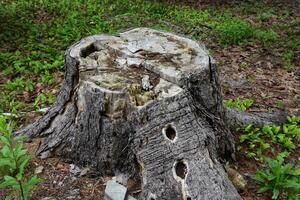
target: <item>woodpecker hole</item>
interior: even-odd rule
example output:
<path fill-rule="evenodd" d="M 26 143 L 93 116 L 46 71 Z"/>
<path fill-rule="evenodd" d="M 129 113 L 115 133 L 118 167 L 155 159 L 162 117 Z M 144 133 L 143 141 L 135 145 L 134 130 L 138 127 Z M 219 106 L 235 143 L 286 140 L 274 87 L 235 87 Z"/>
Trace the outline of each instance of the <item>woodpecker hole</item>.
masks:
<path fill-rule="evenodd" d="M 176 136 L 176 132 L 175 128 L 171 125 L 170 124 L 168 125 L 164 128 L 164 131 L 163 131 L 165 135 L 168 139 L 172 141 L 175 140 Z"/>
<path fill-rule="evenodd" d="M 181 160 L 182 161 L 178 161 L 175 166 L 175 171 L 176 175 L 182 179 L 185 179 L 187 172 L 187 167 L 185 163 Z"/>

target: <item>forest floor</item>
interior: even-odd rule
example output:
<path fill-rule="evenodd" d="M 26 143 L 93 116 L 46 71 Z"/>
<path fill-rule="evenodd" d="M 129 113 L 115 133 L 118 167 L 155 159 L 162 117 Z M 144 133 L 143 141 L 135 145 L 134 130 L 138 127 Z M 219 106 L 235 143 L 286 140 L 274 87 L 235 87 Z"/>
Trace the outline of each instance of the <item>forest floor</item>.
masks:
<path fill-rule="evenodd" d="M 55 101 L 55 97 L 59 90 L 63 79 L 63 59 L 64 51 L 75 42 L 86 36 L 96 34 L 113 34 L 137 27 L 148 27 L 173 32 L 190 37 L 204 43 L 218 64 L 223 90 L 225 105 L 250 111 L 287 111 L 299 116 L 300 106 L 300 3 L 296 1 L 230 1 L 230 3 L 199 3 L 195 0 L 185 4 L 175 0 L 157 1 L 134 0 L 96 1 L 65 0 L 61 1 L 44 0 L 40 1 L 28 0 L 1 0 L 0 5 L 0 115 L 11 115 L 20 127 L 33 121 L 41 116 L 40 108 L 48 107 Z M 54 197 L 58 199 L 102 199 L 105 183 L 110 177 L 94 177 L 90 174 L 78 178 L 70 172 L 70 165 L 59 158 L 53 158 L 45 160 L 34 158 L 30 163 L 28 174 L 33 173 L 37 167 L 43 166 L 43 171 L 38 175 L 44 180 L 32 193 L 30 199 L 40 199 L 44 197 Z M 259 186 L 251 177 L 258 169 L 264 169 L 266 165 L 257 152 L 261 146 L 245 142 L 240 139 L 248 134 L 241 130 L 235 133 L 237 148 L 237 160 L 229 164 L 247 179 L 247 186 L 239 191 L 243 199 L 271 199 L 272 193 L 268 192 L 261 194 L 257 193 Z M 272 151 L 266 150 L 262 154 L 274 158 L 279 153 L 287 150 L 290 154 L 286 160 L 300 167 L 300 151 L 299 140 L 289 138 L 295 147 L 286 145 L 281 146 L 265 137 L 262 142 L 269 144 Z M 26 146 L 32 154 L 41 141 L 37 140 Z M 4 198 L 7 191 L 0 191 L 0 199 Z M 285 198 L 283 193 L 280 198 Z"/>

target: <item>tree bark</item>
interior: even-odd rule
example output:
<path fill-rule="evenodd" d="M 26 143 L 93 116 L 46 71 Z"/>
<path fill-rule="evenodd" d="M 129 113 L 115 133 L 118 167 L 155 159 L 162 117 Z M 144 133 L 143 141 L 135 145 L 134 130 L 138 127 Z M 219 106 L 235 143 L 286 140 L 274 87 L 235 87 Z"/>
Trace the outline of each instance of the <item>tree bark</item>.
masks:
<path fill-rule="evenodd" d="M 94 168 L 100 175 L 121 175 L 130 179 L 140 180 L 142 191 L 138 199 L 182 199 L 186 200 L 205 199 L 242 199 L 228 178 L 222 163 L 234 154 L 234 142 L 227 122 L 226 111 L 222 103 L 221 91 L 216 64 L 203 45 L 190 39 L 169 33 L 161 32 L 145 28 L 139 28 L 122 33 L 118 36 L 111 36 L 99 35 L 87 37 L 70 47 L 65 53 L 65 80 L 55 103 L 42 118 L 16 133 L 28 135 L 29 139 L 40 137 L 45 138 L 37 153 L 40 157 L 60 156 L 80 165 L 88 165 Z"/>

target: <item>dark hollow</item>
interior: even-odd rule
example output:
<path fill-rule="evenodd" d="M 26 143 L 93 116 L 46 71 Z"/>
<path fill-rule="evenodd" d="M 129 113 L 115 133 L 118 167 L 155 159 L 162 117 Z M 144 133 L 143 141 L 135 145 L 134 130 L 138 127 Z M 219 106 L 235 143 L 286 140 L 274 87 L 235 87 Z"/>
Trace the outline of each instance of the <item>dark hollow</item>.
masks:
<path fill-rule="evenodd" d="M 183 161 L 180 161 L 176 164 L 175 169 L 176 175 L 182 179 L 185 179 L 185 177 L 187 173 L 187 167 L 184 163 Z"/>
<path fill-rule="evenodd" d="M 98 49 L 94 46 L 96 45 L 92 44 L 90 45 L 85 48 L 81 50 L 81 55 L 84 59 L 85 58 L 92 53 L 97 51 Z"/>
<path fill-rule="evenodd" d="M 165 130 L 165 133 L 168 139 L 173 140 L 174 140 L 176 136 L 176 132 L 174 128 L 170 125 L 168 125 Z"/>

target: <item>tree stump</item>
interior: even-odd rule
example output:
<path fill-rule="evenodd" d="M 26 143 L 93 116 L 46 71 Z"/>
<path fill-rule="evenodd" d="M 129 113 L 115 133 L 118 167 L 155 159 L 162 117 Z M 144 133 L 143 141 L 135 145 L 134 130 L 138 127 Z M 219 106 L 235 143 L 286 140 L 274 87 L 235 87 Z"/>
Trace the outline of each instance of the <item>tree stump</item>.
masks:
<path fill-rule="evenodd" d="M 119 175 L 130 179 L 141 180 L 141 192 L 139 199 L 153 200 L 158 199 L 174 200 L 181 199 L 185 200 L 206 199 L 241 199 L 239 195 L 228 178 L 222 162 L 231 156 L 234 151 L 233 139 L 226 123 L 226 111 L 222 103 L 221 91 L 216 64 L 203 45 L 190 39 L 172 34 L 145 28 L 138 28 L 120 34 L 116 36 L 98 35 L 87 37 L 70 47 L 65 53 L 65 80 L 55 103 L 41 119 L 21 130 L 16 134 L 27 134 L 30 139 L 41 137 L 45 138 L 37 153 L 43 158 L 55 155 L 60 156 L 80 165 L 88 165 L 96 169 L 99 175 Z"/>

